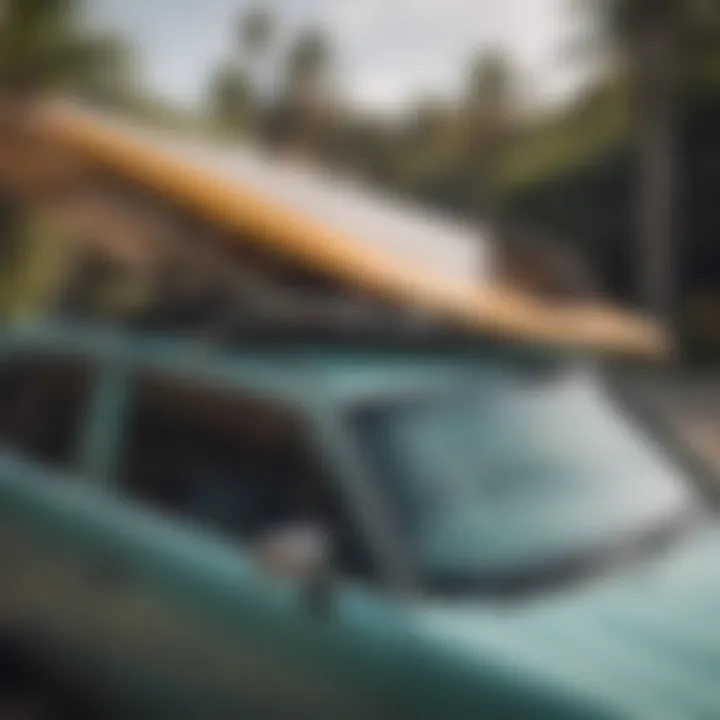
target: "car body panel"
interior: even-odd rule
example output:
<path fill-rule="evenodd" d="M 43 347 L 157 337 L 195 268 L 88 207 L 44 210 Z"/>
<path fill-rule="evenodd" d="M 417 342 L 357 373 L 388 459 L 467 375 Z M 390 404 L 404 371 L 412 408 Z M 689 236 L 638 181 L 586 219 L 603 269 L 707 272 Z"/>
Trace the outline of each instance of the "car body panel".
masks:
<path fill-rule="evenodd" d="M 236 356 L 171 340 L 131 340 L 122 335 L 78 327 L 40 326 L 7 331 L 0 339 L 4 357 L 69 355 L 89 358 L 98 367 L 72 470 L 50 468 L 7 447 L 0 449 L 0 575 L 5 589 L 0 600 L 0 628 L 20 639 L 74 681 L 102 694 L 119 717 L 400 718 L 597 718 L 712 718 L 720 714 L 720 635 L 714 629 L 714 608 L 720 588 L 718 530 L 696 529 L 667 552 L 587 580 L 510 603 L 478 595 L 468 599 L 430 599 L 401 576 L 406 560 L 401 538 L 366 479 L 361 459 L 340 430 L 339 408 L 363 398 L 457 386 L 473 369 L 473 357 L 460 354 L 409 355 L 306 348 L 247 351 Z M 303 411 L 317 449 L 337 472 L 336 482 L 383 567 L 377 582 L 337 580 L 326 613 L 311 609 L 303 583 L 268 578 L 251 561 L 245 549 L 188 520 L 164 515 L 124 496 L 116 486 L 115 468 L 123 451 L 121 433 L 132 378 L 139 371 L 190 377 L 230 391 L 246 391 L 280 399 Z"/>
<path fill-rule="evenodd" d="M 617 717 L 713 718 L 720 714 L 720 695 L 717 683 L 720 672 L 720 634 L 716 626 L 717 601 L 720 594 L 720 530 L 710 524 L 693 532 L 667 552 L 594 579 L 523 602 L 485 606 L 467 602 L 426 608 L 419 622 L 443 644 L 448 643 L 471 658 L 490 657 L 512 665 L 516 672 L 553 678 L 566 684 L 579 694 L 594 697 Z"/>

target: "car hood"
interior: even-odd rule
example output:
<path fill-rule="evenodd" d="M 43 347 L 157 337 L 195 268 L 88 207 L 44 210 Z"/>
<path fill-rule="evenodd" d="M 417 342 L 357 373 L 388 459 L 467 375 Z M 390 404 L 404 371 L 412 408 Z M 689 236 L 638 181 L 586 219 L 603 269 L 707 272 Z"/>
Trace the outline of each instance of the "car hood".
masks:
<path fill-rule="evenodd" d="M 598 715 L 621 718 L 720 718 L 720 527 L 698 529 L 662 555 L 602 577 L 548 594 L 506 604 L 464 601 L 422 607 L 417 618 L 424 635 L 469 659 L 505 668 L 517 678 L 526 677 L 576 696 L 579 710 L 583 707 L 605 710 Z"/>

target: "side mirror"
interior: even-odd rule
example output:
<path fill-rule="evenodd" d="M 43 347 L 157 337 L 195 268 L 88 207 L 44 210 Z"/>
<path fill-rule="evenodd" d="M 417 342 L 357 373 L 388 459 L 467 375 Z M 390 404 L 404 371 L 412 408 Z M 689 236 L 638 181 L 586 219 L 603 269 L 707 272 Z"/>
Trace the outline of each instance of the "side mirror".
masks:
<path fill-rule="evenodd" d="M 331 611 L 333 582 L 335 573 L 333 545 L 330 534 L 322 526 L 313 524 L 292 524 L 273 529 L 262 535 L 253 545 L 253 553 L 258 564 L 272 575 L 297 582 L 303 589 L 303 597 L 307 606 L 314 614 L 327 615 Z"/>

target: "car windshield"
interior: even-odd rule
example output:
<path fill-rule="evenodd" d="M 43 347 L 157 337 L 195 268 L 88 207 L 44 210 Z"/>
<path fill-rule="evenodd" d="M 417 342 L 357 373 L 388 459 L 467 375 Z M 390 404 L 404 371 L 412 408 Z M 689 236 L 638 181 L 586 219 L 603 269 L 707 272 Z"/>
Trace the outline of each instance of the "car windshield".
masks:
<path fill-rule="evenodd" d="M 354 435 L 411 542 L 416 561 L 429 577 L 450 578 L 496 577 L 548 565 L 611 545 L 622 538 L 633 538 L 680 517 L 695 504 L 695 493 L 683 474 L 639 428 L 616 409 L 593 373 L 583 370 L 540 376 L 510 369 L 484 371 L 457 391 L 394 402 L 367 403 L 350 413 Z"/>

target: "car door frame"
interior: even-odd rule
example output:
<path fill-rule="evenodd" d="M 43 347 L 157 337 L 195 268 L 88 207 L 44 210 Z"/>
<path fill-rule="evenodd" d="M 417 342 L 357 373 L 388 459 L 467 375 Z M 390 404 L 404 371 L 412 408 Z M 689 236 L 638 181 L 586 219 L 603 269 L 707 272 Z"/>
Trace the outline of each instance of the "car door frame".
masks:
<path fill-rule="evenodd" d="M 30 359 L 88 363 L 89 376 L 68 463 L 57 467 L 7 443 L 0 444 L 0 497 L 4 499 L 0 522 L 0 541 L 4 592 L 0 636 L 9 646 L 23 648 L 41 665 L 69 682 L 82 675 L 82 659 L 68 651 L 67 634 L 63 638 L 62 624 L 70 619 L 73 600 L 83 595 L 83 588 L 93 571 L 86 561 L 93 560 L 83 549 L 83 519 L 92 515 L 92 505 L 105 503 L 108 477 L 103 468 L 110 468 L 112 457 L 100 458 L 99 452 L 113 449 L 114 433 L 110 420 L 119 413 L 123 403 L 123 363 L 112 356 L 64 343 L 57 344 L 41 333 L 5 332 L 0 343 L 0 365 Z M 72 523 L 72 516 L 80 517 L 80 522 Z"/>
<path fill-rule="evenodd" d="M 342 492 L 354 509 L 358 526 L 367 542 L 376 567 L 378 576 L 375 585 L 378 592 L 388 592 L 394 595 L 405 595 L 414 593 L 418 588 L 418 578 L 409 554 L 409 549 L 402 539 L 387 505 L 378 489 L 368 476 L 368 469 L 362 461 L 346 430 L 342 411 L 344 405 L 341 399 L 331 398 L 306 398 L 304 405 L 314 428 L 313 436 L 317 445 L 317 452 L 332 460 L 335 470 L 336 483 L 342 486 Z"/>
<path fill-rule="evenodd" d="M 305 637 L 307 641 L 315 631 L 322 632 L 342 633 L 342 625 L 333 626 L 332 619 L 314 616 L 313 608 L 299 596 L 297 583 L 266 577 L 262 571 L 252 567 L 249 556 L 242 546 L 184 518 L 178 517 L 162 517 L 162 513 L 139 500 L 121 497 L 119 465 L 115 465 L 114 472 L 109 473 L 107 489 L 124 505 L 124 510 L 137 515 L 141 523 L 155 521 L 160 529 L 165 526 L 181 542 L 201 553 L 207 544 L 217 547 L 224 557 L 234 556 L 238 568 L 242 567 L 247 581 L 257 583 L 259 592 L 269 592 L 270 606 L 275 602 L 295 625 L 295 637 Z M 231 389 L 234 393 L 289 407 L 298 415 L 308 431 L 307 442 L 312 444 L 311 451 L 314 455 L 327 450 L 325 433 L 330 417 L 327 406 L 321 406 L 305 397 L 295 397 L 262 385 L 235 379 L 230 383 L 222 378 L 198 377 L 194 372 L 172 371 L 165 378 L 198 380 L 212 389 Z M 129 417 L 133 406 L 135 384 L 147 368 L 137 364 L 120 375 L 124 384 L 124 394 L 114 390 L 110 395 L 124 397 L 125 401 L 116 405 L 116 410 L 124 417 Z M 373 506 L 357 492 L 356 485 L 346 472 L 332 472 L 333 490 L 338 493 L 354 507 L 357 499 L 361 499 L 367 511 Z M 217 594 L 233 595 L 224 580 L 203 569 L 204 580 L 198 580 L 198 592 L 210 596 L 214 586 Z M 374 588 L 380 596 L 388 589 L 388 570 L 380 574 Z M 118 432 L 113 453 L 117 460 L 122 456 L 125 432 Z M 332 699 L 337 709 L 347 701 L 337 692 Z M 161 374 L 166 368 L 152 367 L 149 371 L 154 374 Z M 374 549 L 382 560 L 384 551 L 381 546 Z M 210 604 L 210 600 L 199 603 L 199 607 Z M 331 646 L 339 639 L 326 640 Z M 338 456 L 332 453 L 333 465 Z M 315 682 L 322 681 L 319 675 Z M 302 693 L 302 687 L 295 690 Z M 204 582 L 204 590 L 199 589 Z M 225 591 L 217 589 L 225 586 Z"/>

